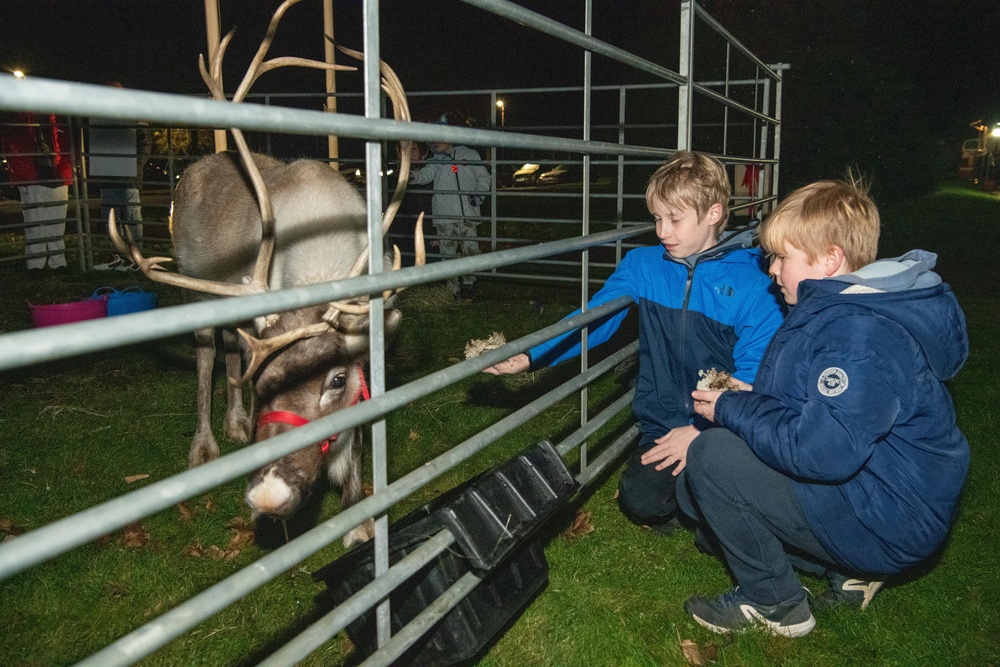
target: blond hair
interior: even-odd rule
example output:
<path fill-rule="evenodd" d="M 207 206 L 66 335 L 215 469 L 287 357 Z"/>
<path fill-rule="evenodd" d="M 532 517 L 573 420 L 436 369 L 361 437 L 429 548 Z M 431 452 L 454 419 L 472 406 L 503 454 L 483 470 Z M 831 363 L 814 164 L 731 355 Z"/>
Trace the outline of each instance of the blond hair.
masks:
<path fill-rule="evenodd" d="M 724 230 L 728 221 L 728 206 L 731 195 L 730 181 L 724 165 L 715 158 L 701 153 L 686 151 L 680 151 L 656 170 L 649 180 L 646 190 L 647 205 L 651 210 L 653 201 L 657 200 L 674 208 L 690 208 L 696 211 L 699 221 L 706 215 L 710 207 L 718 203 L 722 208 L 722 214 L 716 229 L 717 234 Z"/>
<path fill-rule="evenodd" d="M 868 194 L 868 185 L 859 177 L 849 172 L 845 180 L 821 180 L 803 187 L 788 195 L 763 223 L 759 235 L 761 245 L 769 254 L 783 254 L 786 243 L 806 253 L 811 262 L 835 246 L 841 247 L 851 272 L 875 261 L 880 231 L 880 217 L 876 206 Z"/>

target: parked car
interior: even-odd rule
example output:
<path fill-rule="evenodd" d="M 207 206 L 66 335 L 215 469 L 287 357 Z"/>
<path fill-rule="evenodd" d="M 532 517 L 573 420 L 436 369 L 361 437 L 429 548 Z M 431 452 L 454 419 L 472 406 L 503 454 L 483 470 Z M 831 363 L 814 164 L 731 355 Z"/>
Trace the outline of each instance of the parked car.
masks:
<path fill-rule="evenodd" d="M 579 165 L 567 165 L 561 164 L 548 171 L 541 174 L 536 178 L 539 185 L 548 185 L 562 183 L 579 181 L 581 177 L 580 172 Z"/>
<path fill-rule="evenodd" d="M 513 183 L 516 185 L 527 185 L 535 183 L 538 177 L 540 171 L 541 165 L 534 163 L 527 163 L 513 173 Z"/>

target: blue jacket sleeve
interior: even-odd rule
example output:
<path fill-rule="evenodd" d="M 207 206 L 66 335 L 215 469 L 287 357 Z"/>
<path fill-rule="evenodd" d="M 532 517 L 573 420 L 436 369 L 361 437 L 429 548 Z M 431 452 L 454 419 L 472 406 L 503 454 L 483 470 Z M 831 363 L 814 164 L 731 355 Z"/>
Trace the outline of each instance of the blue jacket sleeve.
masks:
<path fill-rule="evenodd" d="M 890 380 L 901 375 L 892 362 L 890 335 L 869 316 L 847 316 L 827 327 L 836 330 L 835 334 L 814 336 L 811 353 L 794 367 L 777 370 L 777 377 L 791 385 L 774 387 L 774 394 L 781 393 L 781 398 L 757 392 L 732 392 L 721 395 L 716 405 L 716 422 L 742 437 L 762 461 L 780 472 L 807 480 L 829 482 L 843 482 L 863 467 L 880 439 L 891 429 L 899 413 L 901 401 Z"/>
<path fill-rule="evenodd" d="M 734 347 L 733 353 L 735 368 L 733 375 L 736 379 L 753 384 L 760 362 L 773 335 L 783 321 L 783 313 L 776 295 L 772 290 L 772 284 L 770 280 L 755 282 L 744 301 L 735 321 L 735 332 L 738 339 Z"/>
<path fill-rule="evenodd" d="M 582 346 L 580 332 L 575 330 L 556 337 L 529 350 L 528 355 L 534 367 L 554 366 L 562 362 L 580 355 Z M 626 255 L 615 271 L 608 279 L 603 286 L 588 302 L 588 308 L 592 309 L 623 295 L 638 301 L 638 292 L 635 275 L 632 269 L 633 264 Z M 597 320 L 588 325 L 588 349 L 598 346 L 611 338 L 626 317 L 628 309 L 624 309 L 616 313 Z M 565 317 L 571 317 L 578 314 L 582 311 L 578 309 Z"/>

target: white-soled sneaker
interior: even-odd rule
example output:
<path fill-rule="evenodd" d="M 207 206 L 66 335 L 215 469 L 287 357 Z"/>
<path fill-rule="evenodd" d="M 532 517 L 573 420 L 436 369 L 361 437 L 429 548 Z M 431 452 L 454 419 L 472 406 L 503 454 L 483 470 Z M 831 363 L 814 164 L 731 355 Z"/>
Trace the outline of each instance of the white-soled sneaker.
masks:
<path fill-rule="evenodd" d="M 717 598 L 693 597 L 684 602 L 684 608 L 693 617 L 696 622 L 714 632 L 725 634 L 742 631 L 757 627 L 773 634 L 794 638 L 805 636 L 815 627 L 815 620 L 810 610 L 805 589 L 798 597 L 773 605 L 762 605 L 747 598 L 738 587 Z"/>

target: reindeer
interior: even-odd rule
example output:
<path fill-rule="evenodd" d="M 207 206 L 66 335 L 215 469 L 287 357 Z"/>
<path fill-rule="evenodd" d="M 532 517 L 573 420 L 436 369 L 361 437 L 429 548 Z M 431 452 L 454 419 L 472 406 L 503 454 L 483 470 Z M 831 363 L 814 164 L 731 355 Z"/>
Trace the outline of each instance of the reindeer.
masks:
<path fill-rule="evenodd" d="M 119 236 L 112 212 L 108 225 L 112 241 L 152 280 L 193 290 L 201 297 L 249 294 L 358 276 L 367 268 L 367 206 L 355 188 L 328 165 L 307 159 L 286 163 L 250 151 L 240 129 L 231 128 L 239 158 L 225 152 L 201 159 L 186 170 L 176 191 L 171 217 L 171 235 L 179 272 L 165 271 L 166 257 L 144 257 L 128 234 L 128 243 Z M 229 387 L 224 433 L 240 442 L 258 441 L 353 405 L 366 390 L 362 368 L 368 353 L 368 306 L 367 297 L 352 303 L 340 302 L 269 315 L 255 320 L 256 336 L 238 329 L 250 361 L 241 376 L 241 357 L 234 333 L 223 331 Z M 359 429 L 351 429 L 266 465 L 250 477 L 246 497 L 255 519 L 262 515 L 283 519 L 293 514 L 312 490 L 324 466 L 331 481 L 342 489 L 343 509 L 363 498 L 360 474 L 362 449 Z M 188 455 L 191 468 L 220 456 L 211 427 L 212 370 L 215 354 L 214 328 L 195 331 L 196 345 L 198 426 Z M 275 11 L 262 44 L 231 101 L 241 103 L 255 79 L 266 71 L 288 65 L 347 70 L 355 68 L 296 58 L 264 60 L 283 13 L 300 0 L 287 0 Z M 223 55 L 235 31 L 230 32 L 216 48 L 209 73 L 203 57 L 198 61 L 201 73 L 214 99 L 225 100 L 221 76 Z M 382 61 L 379 68 L 397 120 L 410 120 L 405 93 L 395 73 Z M 382 219 L 383 236 L 400 205 L 410 167 L 408 144 L 403 150 L 398 185 Z M 370 519 L 344 536 L 344 546 L 371 538 L 374 528 Z M 252 422 L 243 404 L 242 386 L 251 382 L 257 421 Z M 385 309 L 386 336 L 393 335 L 402 317 L 396 308 Z M 415 232 L 416 264 L 425 263 L 421 215 Z M 392 269 L 400 268 L 399 247 L 394 248 Z M 338 46 L 341 51 L 361 60 L 361 54 Z M 384 294 L 388 306 L 392 292 Z"/>

